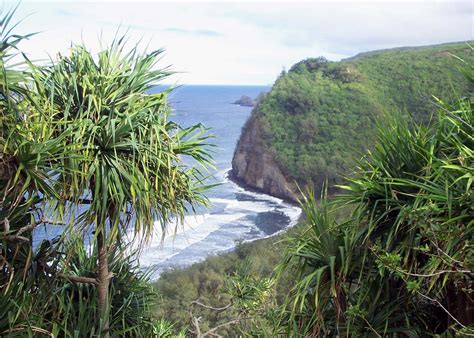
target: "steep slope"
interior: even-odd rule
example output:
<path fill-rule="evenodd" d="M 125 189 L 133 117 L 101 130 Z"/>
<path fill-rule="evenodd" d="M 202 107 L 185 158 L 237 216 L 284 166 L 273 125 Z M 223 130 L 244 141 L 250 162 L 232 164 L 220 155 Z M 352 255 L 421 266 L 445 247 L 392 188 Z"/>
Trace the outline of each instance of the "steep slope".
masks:
<path fill-rule="evenodd" d="M 365 53 L 339 62 L 329 62 L 323 58 L 306 59 L 296 64 L 287 72 L 282 73 L 269 92 L 254 109 L 250 118 L 244 127 L 234 154 L 232 176 L 239 181 L 270 194 L 294 201 L 298 195 L 298 185 L 302 188 L 310 187 L 318 191 L 326 180 L 332 186 L 340 182 L 341 178 L 354 164 L 356 159 L 373 143 L 376 124 L 392 114 L 410 114 L 422 123 L 428 123 L 435 106 L 431 95 L 450 101 L 454 92 L 469 95 L 473 90 L 462 73 L 462 63 L 453 54 L 472 64 L 474 60 L 474 52 L 466 42 L 433 46 L 395 49 Z"/>
<path fill-rule="evenodd" d="M 257 117 L 257 113 L 252 115 L 244 127 L 235 152 L 232 163 L 232 177 L 248 186 L 265 192 L 271 195 L 282 198 L 286 200 L 293 200 L 297 190 L 294 184 L 281 170 L 279 165 L 275 160 L 274 155 L 269 147 L 266 143 L 265 129 L 262 125 L 265 121 Z"/>

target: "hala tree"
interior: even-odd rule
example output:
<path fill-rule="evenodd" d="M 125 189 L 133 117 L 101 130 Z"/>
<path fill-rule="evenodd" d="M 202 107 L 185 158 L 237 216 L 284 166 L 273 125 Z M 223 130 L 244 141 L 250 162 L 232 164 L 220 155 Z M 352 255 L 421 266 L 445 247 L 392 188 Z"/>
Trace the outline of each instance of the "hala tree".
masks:
<path fill-rule="evenodd" d="M 3 15 L 0 21 L 0 280 L 0 334 L 18 335 L 56 332 L 60 326 L 65 335 L 77 335 L 76 330 L 67 319 L 73 312 L 68 304 L 70 284 L 89 284 L 98 296 L 102 335 L 108 336 L 109 306 L 117 303 L 108 297 L 110 280 L 109 266 L 117 271 L 117 258 L 116 253 L 125 247 L 122 237 L 128 228 L 142 239 L 151 236 L 156 220 L 164 227 L 170 218 L 183 217 L 187 209 L 207 201 L 202 194 L 205 187 L 203 169 L 210 165 L 210 158 L 205 146 L 205 129 L 200 125 L 185 128 L 168 121 L 169 108 L 166 101 L 167 92 L 151 94 L 150 90 L 155 83 L 167 76 L 170 72 L 154 69 L 162 51 L 139 55 L 136 48 L 125 53 L 123 40 L 116 41 L 95 58 L 82 46 L 73 47 L 70 57 L 59 57 L 57 62 L 45 67 L 37 67 L 30 62 L 21 63 L 17 44 L 27 36 L 14 35 L 11 23 L 15 8 Z M 33 251 L 32 233 L 39 224 L 69 223 L 63 234 L 70 239 L 60 247 L 67 250 L 75 229 L 87 229 L 94 232 L 94 252 L 90 258 L 80 256 L 80 270 L 71 265 L 74 260 L 64 259 L 48 240 Z M 201 167 L 185 167 L 184 162 L 187 157 Z M 98 270 L 91 275 L 90 266 L 93 261 L 98 261 Z M 141 277 L 133 277 L 129 283 L 142 283 Z M 82 329 L 97 325 L 80 323 Z M 118 331 L 128 330 L 122 322 Z M 66 299 L 57 298 L 64 292 Z M 92 301 L 86 308 L 97 304 Z"/>
<path fill-rule="evenodd" d="M 54 126 L 58 123 L 47 117 L 31 91 L 31 78 L 26 66 L 19 56 L 18 44 L 27 37 L 13 34 L 11 21 L 17 8 L 13 8 L 0 17 L 0 335 L 29 334 L 47 333 L 40 324 L 41 316 L 34 313 L 34 302 L 43 303 L 47 302 L 42 296 L 41 285 L 49 283 L 52 276 L 52 267 L 51 263 L 58 257 L 48 241 L 41 244 L 37 250 L 32 249 L 32 231 L 40 224 L 57 222 L 53 219 L 48 219 L 53 213 L 44 213 L 47 200 L 58 200 L 59 194 L 54 177 L 60 174 L 61 167 L 57 165 L 69 150 L 64 141 L 70 136 L 68 130 L 58 132 Z M 60 210 L 56 208 L 54 214 L 61 217 Z"/>
<path fill-rule="evenodd" d="M 48 162 L 45 157 L 34 156 L 41 148 L 46 149 L 46 144 L 34 144 L 33 139 L 37 135 L 33 129 L 29 134 L 21 127 L 25 122 L 24 117 L 29 114 L 23 103 L 28 93 L 25 83 L 28 77 L 26 73 L 12 67 L 12 60 L 17 53 L 17 45 L 25 37 L 11 34 L 10 25 L 14 12 L 13 9 L 0 17 L 0 336 L 12 328 L 17 329 L 26 323 L 19 318 L 19 312 L 28 309 L 31 305 L 31 293 L 22 292 L 24 284 L 28 284 L 29 271 L 35 259 L 30 246 L 30 230 L 36 223 L 34 209 L 41 201 L 41 197 L 36 193 L 42 186 L 43 180 L 41 176 L 47 170 Z M 10 299 L 14 297 L 23 307 L 17 309 L 15 305 Z M 47 152 L 54 153 L 51 147 Z"/>
<path fill-rule="evenodd" d="M 98 255 L 97 278 L 70 277 L 70 281 L 87 282 L 97 285 L 102 335 L 108 336 L 109 301 L 108 296 L 111 275 L 109 271 L 109 253 L 114 245 L 123 241 L 126 232 L 131 231 L 141 239 L 148 239 L 154 231 L 154 225 L 158 220 L 164 230 L 171 218 L 182 218 L 188 209 L 207 202 L 202 193 L 208 187 L 204 183 L 206 170 L 212 163 L 206 145 L 205 129 L 201 124 L 184 128 L 168 120 L 170 110 L 166 100 L 166 92 L 152 93 L 153 87 L 170 73 L 165 70 L 154 68 L 162 53 L 161 49 L 141 55 L 136 47 L 127 52 L 123 38 L 114 41 L 109 48 L 95 56 L 83 46 L 73 46 L 69 56 L 60 55 L 57 61 L 46 67 L 34 68 L 34 92 L 48 109 L 50 118 L 57 121 L 54 132 L 61 134 L 68 130 L 68 136 L 64 142 L 66 151 L 57 165 L 68 169 L 59 172 L 55 179 L 60 189 L 60 204 L 72 207 L 68 209 L 75 228 L 87 229 L 94 232 L 94 242 Z M 185 166 L 186 158 L 192 159 L 193 166 Z"/>

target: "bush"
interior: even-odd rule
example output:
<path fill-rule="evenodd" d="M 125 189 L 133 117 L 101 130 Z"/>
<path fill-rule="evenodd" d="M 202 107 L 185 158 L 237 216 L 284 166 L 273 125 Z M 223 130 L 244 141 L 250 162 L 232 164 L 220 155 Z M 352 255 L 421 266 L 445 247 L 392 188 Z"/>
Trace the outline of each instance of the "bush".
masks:
<path fill-rule="evenodd" d="M 282 313 L 280 324 L 288 335 L 319 336 L 353 335 L 358 336 L 408 335 L 413 336 L 438 335 L 472 335 L 474 331 L 474 191 L 472 186 L 474 169 L 474 123 L 473 102 L 463 98 L 454 107 L 438 101 L 442 108 L 435 123 L 429 128 L 397 118 L 380 130 L 374 149 L 361 160 L 357 169 L 347 180 L 347 185 L 342 186 L 346 193 L 328 202 L 324 196 L 319 204 L 311 196 L 303 203 L 306 231 L 289 241 L 287 256 L 280 267 L 281 271 L 296 269 L 296 282 L 290 293 Z M 340 221 L 335 216 L 341 206 L 353 205 L 356 210 L 348 217 Z"/>

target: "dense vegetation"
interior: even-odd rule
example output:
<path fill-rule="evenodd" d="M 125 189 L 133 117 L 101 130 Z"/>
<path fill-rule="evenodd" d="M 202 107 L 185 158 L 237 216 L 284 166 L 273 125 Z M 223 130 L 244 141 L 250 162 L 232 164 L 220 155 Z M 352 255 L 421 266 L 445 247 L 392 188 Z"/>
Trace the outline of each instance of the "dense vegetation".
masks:
<path fill-rule="evenodd" d="M 287 257 L 281 268 L 297 267 L 296 284 L 288 298 L 287 313 L 282 316 L 282 324 L 290 335 L 327 336 L 341 335 L 370 336 L 400 335 L 421 336 L 440 334 L 472 335 L 474 331 L 474 190 L 472 185 L 474 177 L 474 115 L 472 98 L 462 98 L 453 106 L 439 101 L 440 110 L 432 126 L 427 128 L 417 124 L 409 125 L 405 119 L 395 119 L 380 129 L 374 150 L 362 159 L 343 187 L 345 193 L 328 202 L 323 198 L 318 206 L 311 197 L 304 205 L 307 222 L 307 233 L 295 238 L 290 245 Z M 347 204 L 356 206 L 353 215 L 341 221 L 334 217 L 334 210 Z M 472 82 L 474 73 L 470 71 L 468 75 Z"/>
<path fill-rule="evenodd" d="M 166 318 L 172 322 L 176 323 L 176 329 L 192 331 L 191 319 L 188 310 L 193 309 L 201 318 L 201 329 L 205 331 L 215 326 L 229 321 L 236 318 L 238 311 L 234 308 L 224 311 L 217 311 L 207 308 L 192 306 L 192 302 L 197 300 L 201 303 L 215 307 L 223 307 L 231 301 L 232 296 L 224 292 L 224 287 L 229 276 L 234 275 L 247 262 L 251 262 L 251 273 L 254 278 L 261 279 L 274 279 L 274 269 L 283 258 L 285 245 L 283 241 L 289 234 L 296 234 L 299 230 L 298 226 L 279 236 L 250 243 L 239 244 L 235 251 L 207 258 L 204 262 L 195 264 L 188 268 L 178 269 L 163 273 L 154 285 L 159 295 L 159 299 L 155 314 L 159 318 Z M 272 293 L 271 308 L 276 309 L 278 305 L 283 304 L 285 292 L 290 288 L 291 278 L 287 275 L 276 282 Z M 219 330 L 219 334 L 227 336 L 240 334 L 244 325 L 230 325 Z M 258 318 L 265 323 L 268 332 L 270 325 L 266 319 Z M 254 329 L 251 324 L 247 319 L 247 325 Z"/>
<path fill-rule="evenodd" d="M 358 57 L 339 62 L 330 62 L 322 58 L 306 59 L 296 64 L 287 72 L 282 73 L 269 93 L 260 103 L 254 112 L 264 130 L 264 143 L 291 182 L 294 178 L 301 185 L 315 186 L 318 192 L 327 178 L 331 190 L 335 183 L 341 182 L 340 174 L 347 174 L 356 161 L 375 140 L 376 124 L 395 113 L 410 115 L 417 121 L 426 123 L 436 108 L 430 95 L 444 98 L 448 102 L 454 101 L 453 94 L 465 95 L 473 87 L 462 74 L 457 57 L 463 58 L 467 62 L 472 62 L 474 55 L 466 42 L 421 48 L 409 48 L 367 53 Z"/>
<path fill-rule="evenodd" d="M 206 168 L 210 159 L 203 143 L 205 129 L 200 124 L 184 129 L 168 120 L 169 110 L 165 93 L 149 94 L 151 88 L 170 73 L 156 68 L 162 50 L 141 54 L 134 48 L 127 50 L 121 37 L 96 56 L 81 45 L 72 46 L 70 56 L 62 56 L 45 66 L 37 66 L 19 55 L 18 45 L 25 37 L 13 34 L 10 28 L 13 10 L 0 18 L 0 335 L 21 336 L 45 335 L 65 337 L 156 336 L 167 326 L 152 319 L 151 312 L 154 296 L 146 274 L 139 270 L 134 251 L 154 230 L 156 220 L 165 228 L 171 219 L 183 217 L 188 208 L 207 202 L 202 194 L 206 188 L 199 166 L 187 167 L 184 159 L 189 158 Z M 63 236 L 53 240 L 45 240 L 37 247 L 32 246 L 35 227 L 52 224 L 63 225 Z"/>
<path fill-rule="evenodd" d="M 317 202 L 311 194 L 302 203 L 305 218 L 300 226 L 281 237 L 239 247 L 237 251 L 221 257 L 214 257 L 187 270 L 166 273 L 156 285 L 160 291 L 162 315 L 170 316 L 193 332 L 189 314 L 184 313 L 194 299 L 216 307 L 228 303 L 230 298 L 224 294 L 221 299 L 214 296 L 225 289 L 225 281 L 236 272 L 247 257 L 258 267 L 254 272 L 256 278 L 274 279 L 274 295 L 269 307 L 258 307 L 251 321 L 235 323 L 234 327 L 221 328 L 220 333 L 225 335 L 241 333 L 262 336 L 320 337 L 333 336 L 376 337 L 389 336 L 469 336 L 474 334 L 474 187 L 474 115 L 472 98 L 463 97 L 452 105 L 437 101 L 439 107 L 431 125 L 427 127 L 400 116 L 388 120 L 379 128 L 373 150 L 365 155 L 340 188 L 345 192 L 328 200 L 325 192 Z M 221 312 L 207 307 L 199 313 L 205 329 L 227 322 L 237 315 L 232 312 Z M 474 73 L 467 68 L 466 74 L 474 84 Z"/>
<path fill-rule="evenodd" d="M 214 257 L 187 270 L 166 272 L 153 288 L 146 273 L 139 269 L 135 250 L 151 232 L 157 218 L 164 227 L 172 217 L 182 217 L 193 205 L 206 203 L 204 177 L 197 167 L 186 167 L 184 159 L 189 158 L 206 168 L 209 164 L 204 127 L 198 125 L 185 129 L 167 120 L 169 109 L 165 93 L 149 94 L 149 89 L 168 72 L 153 69 L 161 51 L 144 54 L 126 50 L 121 38 L 95 57 L 84 46 L 73 46 L 70 56 L 61 56 L 50 65 L 38 66 L 25 59 L 20 68 L 10 65 L 23 37 L 11 33 L 9 26 L 14 10 L 0 19 L 0 336 L 102 337 L 115 336 L 136 337 L 237 335 L 264 336 L 391 336 L 474 335 L 474 104 L 472 94 L 474 79 L 472 51 L 465 44 L 371 53 L 336 64 L 322 59 L 306 59 L 281 76 L 256 111 L 265 126 L 269 148 L 294 178 L 308 176 L 310 183 L 328 175 L 328 190 L 336 180 L 328 171 L 347 172 L 344 184 L 338 187 L 345 192 L 328 200 L 324 189 L 318 202 L 311 193 L 302 202 L 305 217 L 301 225 L 279 237 L 241 246 L 226 256 Z M 63 225 L 63 236 L 33 246 L 34 228 L 50 224 Z M 373 140 L 373 144 L 349 174 L 347 170 L 354 157 Z M 386 117 L 376 134 L 372 129 L 381 116 Z M 131 229 L 138 242 L 131 243 L 125 232 Z M 431 103 L 428 94 L 444 97 Z M 436 107 L 436 114 L 430 119 L 431 107 Z"/>

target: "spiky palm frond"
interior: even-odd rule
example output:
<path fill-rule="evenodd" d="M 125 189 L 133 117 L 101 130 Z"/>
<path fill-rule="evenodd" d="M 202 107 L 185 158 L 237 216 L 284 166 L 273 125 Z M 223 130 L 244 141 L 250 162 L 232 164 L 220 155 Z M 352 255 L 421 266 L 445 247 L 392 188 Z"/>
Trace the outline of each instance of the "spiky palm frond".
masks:
<path fill-rule="evenodd" d="M 415 336 L 444 333 L 472 334 L 474 319 L 474 258 L 474 192 L 473 188 L 474 158 L 474 120 L 472 98 L 459 98 L 455 104 L 447 104 L 438 99 L 439 114 L 430 126 L 425 127 L 396 118 L 381 127 L 377 144 L 361 161 L 355 172 L 346 179 L 345 193 L 334 198 L 332 204 L 339 207 L 350 205 L 356 209 L 348 222 L 334 222 L 334 214 L 323 197 L 318 206 L 312 197 L 304 203 L 307 230 L 291 242 L 284 269 L 296 268 L 299 274 L 282 316 L 288 332 L 309 335 L 329 335 L 342 334 L 362 336 L 406 335 Z M 333 288 L 340 283 L 346 305 L 342 314 Z M 353 258 L 344 262 L 343 257 Z"/>
<path fill-rule="evenodd" d="M 109 252 L 109 267 L 114 276 L 110 286 L 110 334 L 114 336 L 129 337 L 146 336 L 153 337 L 156 323 L 151 316 L 151 309 L 157 296 L 149 281 L 149 273 L 140 270 L 136 254 L 130 254 L 132 249 L 116 246 Z M 55 336 L 74 337 L 88 337 L 98 333 L 101 318 L 96 315 L 98 306 L 96 285 L 90 284 L 83 284 L 66 280 L 60 277 L 53 278 L 49 287 L 54 292 L 44 292 L 49 296 L 48 301 L 41 304 L 35 302 L 35 307 L 41 310 L 46 327 L 50 327 Z M 96 246 L 86 249 L 82 239 L 75 237 L 63 243 L 58 249 L 66 254 L 58 263 L 57 268 L 63 275 L 96 278 L 98 274 L 96 270 L 98 253 Z"/>
<path fill-rule="evenodd" d="M 288 298 L 285 307 L 289 310 L 284 320 L 295 325 L 288 325 L 289 332 L 293 332 L 296 327 L 299 331 L 313 336 L 324 335 L 336 335 L 342 328 L 343 321 L 341 315 L 346 311 L 347 303 L 347 292 L 346 283 L 350 283 L 350 278 L 353 265 L 355 246 L 358 242 L 357 236 L 349 237 L 350 222 L 339 224 L 331 211 L 332 207 L 325 197 L 318 203 L 311 193 L 301 204 L 306 217 L 305 222 L 307 229 L 299 236 L 289 241 L 287 256 L 278 269 L 280 273 L 296 265 L 296 282 Z M 331 320 L 325 320 L 323 314 L 330 310 L 334 316 Z"/>
<path fill-rule="evenodd" d="M 200 124 L 185 129 L 168 120 L 169 110 L 165 92 L 150 95 L 150 89 L 169 72 L 154 68 L 163 51 L 141 54 L 135 49 L 125 53 L 123 40 L 118 40 L 95 58 L 84 47 L 76 46 L 69 57 L 63 57 L 48 67 L 37 67 L 26 59 L 29 72 L 11 67 L 10 61 L 22 37 L 10 34 L 6 24 L 11 20 L 14 10 L 1 19 L 0 73 L 0 207 L 0 305 L 9 322 L 0 321 L 0 334 L 31 335 L 35 333 L 72 335 L 100 333 L 106 335 L 110 332 L 139 337 L 145 328 L 157 332 L 157 327 L 144 309 L 150 301 L 145 277 L 139 272 L 130 257 L 118 257 L 113 250 L 128 227 L 148 238 L 154 230 L 155 221 L 159 220 L 164 227 L 170 218 L 183 217 L 188 208 L 207 201 L 203 193 L 207 186 L 205 180 L 211 159 L 206 148 L 207 129 Z M 97 276 L 97 256 L 85 254 L 78 249 L 77 261 L 64 259 L 52 244 L 44 241 L 36 253 L 32 248 L 32 232 L 37 225 L 65 219 L 74 227 L 66 227 L 63 242 L 80 226 L 95 230 L 97 243 L 108 250 L 98 259 L 117 274 L 108 288 L 110 275 Z M 102 314 L 99 322 L 87 320 L 97 315 L 98 302 L 93 299 L 85 301 L 81 296 L 97 296 L 96 284 L 72 285 L 64 273 L 92 275 L 88 280 L 107 281 L 105 291 L 110 293 L 110 302 L 102 303 L 110 315 L 110 325 L 104 324 L 109 319 Z M 134 284 L 142 288 L 142 293 L 131 294 L 125 298 L 115 297 L 125 291 L 116 291 Z M 129 317 L 128 312 L 138 313 L 138 317 Z M 108 237 L 110 245 L 98 239 Z M 76 208 L 80 204 L 88 204 L 86 208 Z M 22 300 L 22 304 L 15 303 L 15 299 Z M 70 253 L 63 243 L 63 250 Z"/>
<path fill-rule="evenodd" d="M 97 59 L 82 46 L 73 47 L 70 56 L 61 56 L 58 62 L 35 73 L 36 88 L 51 108 L 53 117 L 63 123 L 58 125 L 58 130 L 71 129 L 69 157 L 63 160 L 64 167 L 70 167 L 72 174 L 61 175 L 58 179 L 63 184 L 65 196 L 70 200 L 77 203 L 85 197 L 92 201 L 82 219 L 89 224 L 103 224 L 110 219 L 110 236 L 117 236 L 117 230 L 124 219 L 131 219 L 136 232 L 148 236 L 152 233 L 154 221 L 160 220 L 163 225 L 172 217 L 183 216 L 190 205 L 207 202 L 202 194 L 206 174 L 198 166 L 210 166 L 210 157 L 205 148 L 208 137 L 204 134 L 206 130 L 201 124 L 184 128 L 168 120 L 169 110 L 165 93 L 149 94 L 151 89 L 162 79 L 168 75 L 168 71 L 154 69 L 162 50 L 140 55 L 135 47 L 126 53 L 121 39 L 112 44 L 110 48 L 100 53 Z M 183 160 L 190 157 L 197 165 L 185 167 Z M 132 212 L 133 218 L 121 217 Z"/>

